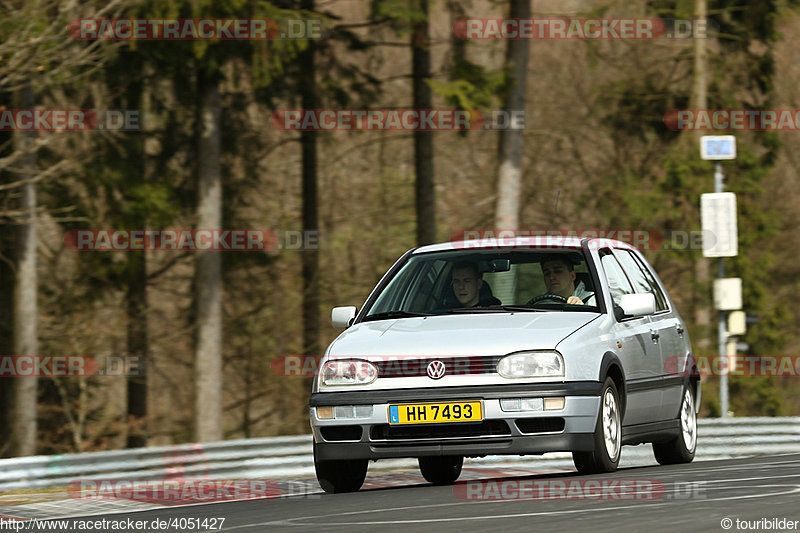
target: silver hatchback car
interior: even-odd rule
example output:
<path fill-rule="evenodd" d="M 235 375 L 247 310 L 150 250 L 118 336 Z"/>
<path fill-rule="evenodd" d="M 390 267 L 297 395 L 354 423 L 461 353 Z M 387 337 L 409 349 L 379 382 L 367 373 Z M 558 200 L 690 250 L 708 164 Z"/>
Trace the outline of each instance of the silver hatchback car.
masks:
<path fill-rule="evenodd" d="M 614 471 L 618 466 L 622 445 L 652 442 L 657 462 L 664 464 L 689 462 L 694 458 L 700 387 L 686 327 L 658 276 L 636 248 L 616 240 L 542 237 L 465 241 L 425 246 L 408 251 L 385 274 L 362 307 L 337 307 L 332 310 L 332 324 L 346 330 L 329 345 L 315 378 L 310 403 L 316 475 L 325 492 L 357 491 L 364 482 L 369 460 L 405 457 L 418 458 L 423 477 L 434 484 L 451 484 L 459 477 L 464 458 L 504 454 L 522 455 L 561 451 L 572 452 L 575 467 L 582 473 Z"/>

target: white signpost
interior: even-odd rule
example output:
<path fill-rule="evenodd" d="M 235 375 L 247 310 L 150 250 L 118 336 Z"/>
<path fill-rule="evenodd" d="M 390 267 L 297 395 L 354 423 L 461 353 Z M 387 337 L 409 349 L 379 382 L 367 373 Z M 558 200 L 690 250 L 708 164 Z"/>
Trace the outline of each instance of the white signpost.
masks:
<path fill-rule="evenodd" d="M 738 255 L 738 229 L 736 211 L 736 194 L 729 192 L 701 194 L 701 220 L 703 237 L 703 256 L 708 257 L 732 257 Z"/>
<path fill-rule="evenodd" d="M 740 336 L 746 334 L 746 313 L 741 310 L 736 310 L 729 313 L 727 328 L 729 336 Z"/>
<path fill-rule="evenodd" d="M 731 160 L 736 158 L 736 138 L 730 134 L 722 136 L 701 136 L 701 157 L 705 160 L 715 160 L 715 193 L 701 195 L 701 214 L 703 234 L 703 256 L 718 258 L 718 278 L 715 283 L 715 303 L 718 310 L 718 345 L 721 362 L 724 368 L 728 367 L 728 353 L 726 323 L 726 310 L 734 307 L 730 301 L 738 296 L 738 307 L 741 308 L 741 280 L 732 282 L 724 279 L 724 270 L 723 257 L 732 257 L 738 255 L 738 229 L 736 215 L 736 194 L 723 192 L 723 175 L 720 160 Z M 723 372 L 720 378 L 720 409 L 722 418 L 727 418 L 729 405 L 728 384 L 727 372 Z M 706 239 L 706 236 L 713 236 L 713 239 Z M 731 291 L 731 285 L 737 285 Z"/>
<path fill-rule="evenodd" d="M 714 280 L 714 304 L 717 309 L 721 311 L 736 311 L 742 309 L 742 282 L 741 278 L 723 278 Z"/>

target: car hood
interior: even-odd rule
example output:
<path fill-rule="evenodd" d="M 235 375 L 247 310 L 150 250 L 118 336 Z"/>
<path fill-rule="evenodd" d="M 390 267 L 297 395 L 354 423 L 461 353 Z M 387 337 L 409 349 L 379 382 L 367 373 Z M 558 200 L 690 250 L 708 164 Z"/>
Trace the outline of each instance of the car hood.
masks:
<path fill-rule="evenodd" d="M 465 314 L 395 319 L 364 322 L 352 326 L 340 335 L 329 347 L 329 354 L 338 356 L 403 355 L 439 356 L 500 355 L 522 350 L 553 349 L 559 342 L 578 329 L 600 316 L 596 313 L 576 312 L 519 312 L 515 313 L 495 313 Z"/>

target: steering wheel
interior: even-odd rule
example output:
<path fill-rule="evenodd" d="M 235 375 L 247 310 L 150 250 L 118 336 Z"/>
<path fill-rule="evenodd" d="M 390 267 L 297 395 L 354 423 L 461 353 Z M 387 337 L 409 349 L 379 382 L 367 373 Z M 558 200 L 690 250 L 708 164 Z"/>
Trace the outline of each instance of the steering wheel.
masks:
<path fill-rule="evenodd" d="M 550 293 L 546 293 L 535 297 L 528 301 L 525 305 L 533 305 L 541 301 L 546 300 L 556 300 L 566 304 L 567 298 L 560 295 Z"/>

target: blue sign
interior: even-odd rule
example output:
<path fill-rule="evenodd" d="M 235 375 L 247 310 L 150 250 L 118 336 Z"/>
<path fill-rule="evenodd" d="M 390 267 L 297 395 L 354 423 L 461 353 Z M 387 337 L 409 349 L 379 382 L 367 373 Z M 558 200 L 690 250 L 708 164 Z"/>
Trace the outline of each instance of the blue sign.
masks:
<path fill-rule="evenodd" d="M 736 158 L 736 138 L 730 134 L 723 136 L 705 136 L 701 137 L 701 157 L 705 160 L 728 160 Z"/>

